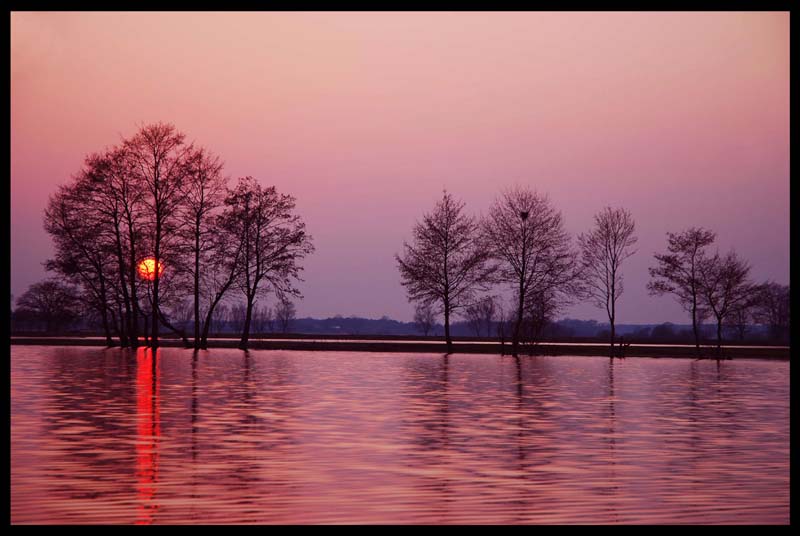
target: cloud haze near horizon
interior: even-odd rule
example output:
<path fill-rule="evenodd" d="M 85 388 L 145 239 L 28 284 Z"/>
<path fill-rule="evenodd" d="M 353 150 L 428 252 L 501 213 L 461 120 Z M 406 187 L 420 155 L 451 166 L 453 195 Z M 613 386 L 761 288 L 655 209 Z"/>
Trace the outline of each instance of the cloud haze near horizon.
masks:
<path fill-rule="evenodd" d="M 645 288 L 653 253 L 665 249 L 665 233 L 699 225 L 715 230 L 721 252 L 732 247 L 752 264 L 754 279 L 789 283 L 789 14 L 782 13 L 13 13 L 11 17 L 11 290 L 16 298 L 46 274 L 41 264 L 53 253 L 41 223 L 48 196 L 80 168 L 84 156 L 132 135 L 140 125 L 157 121 L 172 122 L 191 139 L 220 155 L 230 178 L 249 175 L 295 197 L 317 251 L 305 261 L 298 316 L 388 316 L 405 321 L 412 317 L 393 257 L 411 237 L 412 225 L 439 200 L 443 187 L 465 202 L 469 211 L 484 215 L 502 188 L 523 184 L 549 195 L 573 235 L 590 229 L 593 215 L 607 205 L 627 207 L 637 221 L 638 251 L 624 266 L 625 292 L 618 305 L 618 323 L 685 322 L 687 317 L 671 297 L 649 297 Z M 604 320 L 603 310 L 581 303 L 564 312 L 569 317 Z"/>

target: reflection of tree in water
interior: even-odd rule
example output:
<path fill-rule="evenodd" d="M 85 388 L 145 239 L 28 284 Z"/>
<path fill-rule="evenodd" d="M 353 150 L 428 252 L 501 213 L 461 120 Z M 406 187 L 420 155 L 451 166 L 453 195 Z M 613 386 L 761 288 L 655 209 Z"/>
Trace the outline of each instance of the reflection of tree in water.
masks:
<path fill-rule="evenodd" d="M 607 505 L 607 509 L 611 516 L 610 522 L 619 523 L 619 500 L 620 488 L 616 468 L 616 410 L 615 405 L 616 401 L 616 397 L 614 381 L 614 359 L 612 356 L 607 363 L 608 372 L 607 379 L 608 418 L 607 439 L 609 450 L 608 454 L 609 474 L 609 486 L 602 492 L 610 497 Z"/>
<path fill-rule="evenodd" d="M 289 359 L 270 356 L 260 360 L 250 351 L 218 352 L 201 351 L 193 363 L 192 386 L 192 440 L 195 453 L 192 460 L 204 489 L 215 487 L 214 493 L 220 497 L 219 503 L 234 497 L 243 517 L 237 521 L 248 522 L 261 520 L 267 512 L 256 502 L 272 495 L 264 491 L 264 487 L 285 486 L 290 479 L 281 476 L 272 463 L 287 460 L 297 442 L 293 435 L 291 424 L 295 419 L 296 409 L 292 397 L 296 379 Z M 197 391 L 202 393 L 202 409 L 198 408 Z M 225 354 L 225 360 L 216 358 Z"/>
<path fill-rule="evenodd" d="M 445 354 L 439 359 L 428 359 L 422 358 L 409 360 L 410 365 L 409 376 L 403 383 L 404 398 L 410 402 L 406 407 L 410 409 L 403 418 L 403 428 L 412 438 L 411 442 L 422 448 L 414 449 L 406 465 L 415 468 L 438 468 L 446 471 L 450 463 L 450 410 L 448 398 L 449 368 L 449 356 Z M 414 476 L 413 485 L 422 491 L 426 507 L 437 506 L 433 512 L 438 516 L 435 522 L 447 522 L 453 500 L 452 481 L 446 476 Z"/>
<path fill-rule="evenodd" d="M 136 428 L 131 417 L 136 397 L 135 377 L 136 373 L 136 359 L 133 351 L 117 349 L 53 348 L 40 367 L 48 372 L 46 388 L 41 391 L 43 408 L 41 420 L 47 446 L 40 454 L 53 460 L 43 463 L 47 470 L 46 493 L 54 499 L 66 498 L 71 501 L 94 500 L 113 495 L 117 497 L 135 491 L 135 454 L 134 446 L 120 438 L 136 438 Z M 100 503 L 86 504 L 90 508 Z"/>
<path fill-rule="evenodd" d="M 524 359 L 527 366 L 523 368 L 523 358 L 512 357 L 514 365 L 512 387 L 515 405 L 516 425 L 515 441 L 509 443 L 512 459 L 511 468 L 517 472 L 520 480 L 519 492 L 509 497 L 508 504 L 515 505 L 516 523 L 529 522 L 529 518 L 544 496 L 538 489 L 542 484 L 540 477 L 547 473 L 537 473 L 537 468 L 553 463 L 555 440 L 552 436 L 552 427 L 547 424 L 550 420 L 544 398 L 550 395 L 542 388 L 550 385 L 549 371 L 544 360 L 534 357 Z M 532 426 L 528 423 L 531 418 L 540 421 L 538 425 Z"/>

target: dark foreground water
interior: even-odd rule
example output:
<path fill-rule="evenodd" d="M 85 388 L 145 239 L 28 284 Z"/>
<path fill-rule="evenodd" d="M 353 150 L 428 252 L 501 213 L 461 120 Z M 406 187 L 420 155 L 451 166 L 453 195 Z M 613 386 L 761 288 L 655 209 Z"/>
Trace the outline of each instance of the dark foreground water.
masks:
<path fill-rule="evenodd" d="M 697 361 L 686 359 L 610 359 L 597 357 L 508 357 L 477 355 L 439 355 L 216 350 L 194 354 L 191 350 L 162 349 L 154 362 L 150 353 L 96 348 L 13 346 L 11 357 L 11 523 L 789 523 L 789 363 L 773 361 Z"/>

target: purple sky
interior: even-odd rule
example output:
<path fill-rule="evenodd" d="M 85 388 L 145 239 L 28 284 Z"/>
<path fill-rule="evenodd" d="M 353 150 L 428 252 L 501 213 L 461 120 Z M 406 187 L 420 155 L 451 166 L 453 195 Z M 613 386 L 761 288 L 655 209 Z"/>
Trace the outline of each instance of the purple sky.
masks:
<path fill-rule="evenodd" d="M 304 301 L 297 303 L 298 316 L 352 315 L 410 320 L 413 309 L 407 302 L 393 258 L 423 212 L 431 210 L 445 186 L 477 214 L 484 213 L 502 188 L 519 183 L 548 194 L 573 234 L 589 229 L 593 215 L 607 205 L 628 207 L 637 221 L 640 251 L 624 265 L 626 291 L 618 305 L 618 323 L 686 322 L 686 316 L 671 297 L 648 297 L 645 287 L 653 253 L 665 249 L 665 233 L 695 225 L 717 230 L 720 250 L 733 248 L 752 263 L 754 279 L 789 282 L 789 13 L 75 13 L 13 13 L 11 17 L 11 289 L 15 297 L 46 275 L 41 264 L 53 252 L 41 220 L 48 195 L 80 168 L 83 157 L 134 133 L 141 123 L 171 121 L 191 139 L 221 155 L 231 178 L 249 174 L 294 196 L 318 250 L 305 263 Z M 603 319 L 604 312 L 584 303 L 566 311 L 568 317 Z"/>

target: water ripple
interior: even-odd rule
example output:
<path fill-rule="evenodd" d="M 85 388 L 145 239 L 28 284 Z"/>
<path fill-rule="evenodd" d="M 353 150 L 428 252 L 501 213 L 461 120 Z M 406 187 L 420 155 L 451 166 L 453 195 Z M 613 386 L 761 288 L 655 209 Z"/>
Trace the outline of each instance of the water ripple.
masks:
<path fill-rule="evenodd" d="M 789 365 L 785 362 L 630 359 L 615 362 L 599 357 L 524 357 L 306 352 L 161 349 L 156 360 L 145 350 L 12 346 L 11 514 L 13 523 L 789 523 Z"/>

